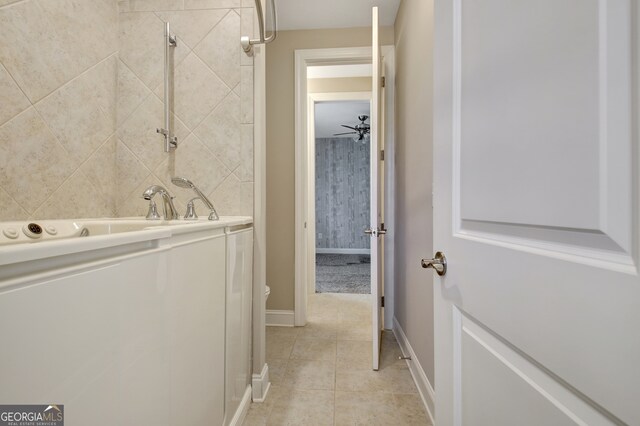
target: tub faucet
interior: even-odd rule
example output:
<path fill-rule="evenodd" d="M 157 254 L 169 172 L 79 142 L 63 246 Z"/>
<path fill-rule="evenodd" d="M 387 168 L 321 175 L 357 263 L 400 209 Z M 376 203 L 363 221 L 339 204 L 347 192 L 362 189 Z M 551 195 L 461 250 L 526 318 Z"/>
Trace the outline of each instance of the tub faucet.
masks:
<path fill-rule="evenodd" d="M 188 209 L 185 219 L 191 219 L 198 218 L 193 207 L 193 203 L 196 199 L 200 199 L 207 207 L 210 211 L 208 219 L 212 221 L 219 220 L 219 217 L 211 201 L 189 180 L 185 178 L 181 177 L 172 177 L 172 183 L 182 188 L 188 188 L 192 189 L 195 193 L 197 197 L 191 200 Z"/>
<path fill-rule="evenodd" d="M 157 185 L 152 185 L 144 191 L 143 195 L 142 195 L 145 200 L 149 200 L 152 204 L 150 205 L 155 209 L 155 204 L 152 199 L 156 194 L 160 194 L 163 200 L 164 210 L 164 216 L 165 220 L 174 220 L 179 219 L 179 214 L 178 214 L 173 202 L 173 198 L 164 187 Z"/>

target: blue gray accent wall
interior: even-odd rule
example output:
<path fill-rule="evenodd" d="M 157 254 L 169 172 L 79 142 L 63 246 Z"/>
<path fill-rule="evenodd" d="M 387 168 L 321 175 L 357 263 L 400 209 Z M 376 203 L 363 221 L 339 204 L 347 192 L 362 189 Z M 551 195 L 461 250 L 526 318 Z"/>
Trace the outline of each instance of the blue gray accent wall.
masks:
<path fill-rule="evenodd" d="M 316 247 L 320 249 L 370 249 L 370 237 L 362 232 L 369 226 L 370 216 L 370 148 L 369 143 L 357 142 L 350 138 L 317 138 L 316 143 L 316 181 L 315 185 L 316 195 Z"/>

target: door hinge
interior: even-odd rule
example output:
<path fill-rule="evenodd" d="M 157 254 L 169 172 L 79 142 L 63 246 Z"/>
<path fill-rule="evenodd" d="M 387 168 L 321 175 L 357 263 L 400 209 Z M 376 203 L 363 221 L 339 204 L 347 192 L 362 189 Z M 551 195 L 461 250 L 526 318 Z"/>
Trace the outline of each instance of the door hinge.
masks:
<path fill-rule="evenodd" d="M 386 151 L 382 150 L 381 149 L 380 156 L 381 161 L 384 161 L 385 157 L 385 152 Z"/>
<path fill-rule="evenodd" d="M 381 77 L 381 87 L 383 87 L 383 89 L 386 85 L 386 77 L 382 76 L 384 77 Z"/>
<path fill-rule="evenodd" d="M 381 298 L 381 307 L 384 307 L 385 305 L 385 298 L 383 295 Z"/>

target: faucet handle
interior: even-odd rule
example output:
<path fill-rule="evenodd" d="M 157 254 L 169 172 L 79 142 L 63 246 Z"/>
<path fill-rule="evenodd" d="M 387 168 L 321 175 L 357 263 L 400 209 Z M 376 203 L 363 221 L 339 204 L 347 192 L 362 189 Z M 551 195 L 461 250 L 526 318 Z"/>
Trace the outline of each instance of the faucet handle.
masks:
<path fill-rule="evenodd" d="M 157 209 L 156 203 L 152 200 L 150 200 L 149 205 L 148 214 L 147 212 L 146 219 L 149 220 L 159 220 L 162 218 L 161 217 L 158 212 Z"/>
<path fill-rule="evenodd" d="M 192 199 L 187 203 L 187 207 L 186 212 L 184 216 L 184 220 L 197 220 L 198 218 L 197 214 L 196 214 L 194 202 L 198 197 Z"/>

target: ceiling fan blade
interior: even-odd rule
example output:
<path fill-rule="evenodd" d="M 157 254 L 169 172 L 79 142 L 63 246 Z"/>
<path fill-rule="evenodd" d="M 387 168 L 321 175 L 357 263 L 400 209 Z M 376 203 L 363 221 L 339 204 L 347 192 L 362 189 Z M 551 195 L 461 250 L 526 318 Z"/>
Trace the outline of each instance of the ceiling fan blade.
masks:
<path fill-rule="evenodd" d="M 345 125 L 340 125 L 343 127 L 348 128 L 352 130 L 358 130 L 354 127 L 353 127 Z"/>
<path fill-rule="evenodd" d="M 334 134 L 334 136 L 344 135 L 353 134 L 357 134 L 357 132 L 345 132 L 347 133 L 342 133 Z"/>

